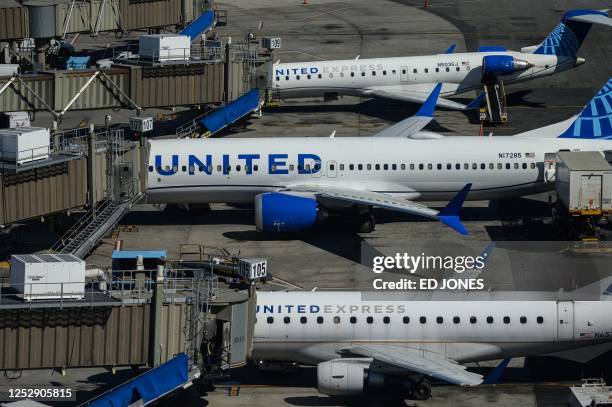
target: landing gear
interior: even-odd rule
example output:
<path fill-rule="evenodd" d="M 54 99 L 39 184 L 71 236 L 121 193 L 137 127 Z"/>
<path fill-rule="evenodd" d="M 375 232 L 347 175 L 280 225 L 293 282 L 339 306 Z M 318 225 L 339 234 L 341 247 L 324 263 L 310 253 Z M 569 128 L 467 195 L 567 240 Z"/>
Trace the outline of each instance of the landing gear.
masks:
<path fill-rule="evenodd" d="M 414 383 L 412 387 L 412 397 L 416 400 L 420 400 L 420 401 L 429 399 L 431 396 L 431 385 L 430 381 L 425 378 L 424 377 L 421 381 Z"/>
<path fill-rule="evenodd" d="M 358 231 L 360 233 L 370 233 L 374 231 L 375 229 L 375 221 L 374 217 L 370 214 L 360 217 Z"/>

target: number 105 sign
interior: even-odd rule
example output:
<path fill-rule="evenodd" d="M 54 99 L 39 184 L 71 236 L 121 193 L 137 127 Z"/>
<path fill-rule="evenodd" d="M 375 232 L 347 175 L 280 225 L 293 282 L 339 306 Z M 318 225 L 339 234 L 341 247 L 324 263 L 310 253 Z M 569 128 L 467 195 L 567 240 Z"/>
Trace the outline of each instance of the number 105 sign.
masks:
<path fill-rule="evenodd" d="M 251 258 L 249 259 L 240 259 L 239 264 L 239 275 L 247 279 L 252 280 L 260 278 L 266 277 L 267 273 L 267 259 L 257 258 Z"/>

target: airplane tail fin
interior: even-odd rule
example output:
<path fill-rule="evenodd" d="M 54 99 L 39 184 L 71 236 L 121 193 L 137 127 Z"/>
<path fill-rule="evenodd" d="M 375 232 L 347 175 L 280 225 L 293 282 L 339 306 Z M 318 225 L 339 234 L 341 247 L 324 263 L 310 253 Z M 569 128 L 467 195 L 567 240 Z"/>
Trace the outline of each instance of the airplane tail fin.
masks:
<path fill-rule="evenodd" d="M 600 140 L 608 140 L 612 139 L 612 77 L 603 86 L 597 94 L 589 101 L 578 115 L 564 121 L 518 134 L 514 137 L 566 138 Z"/>
<path fill-rule="evenodd" d="M 573 122 L 563 133 L 557 137 L 561 138 L 594 139 L 612 139 L 612 77 L 603 86 L 603 87 L 583 109 Z"/>
<path fill-rule="evenodd" d="M 542 43 L 535 47 L 533 54 L 555 55 L 573 57 L 575 58 L 578 51 L 593 24 L 599 24 L 612 27 L 612 20 L 608 16 L 607 10 L 577 9 L 565 13 L 561 21 Z"/>

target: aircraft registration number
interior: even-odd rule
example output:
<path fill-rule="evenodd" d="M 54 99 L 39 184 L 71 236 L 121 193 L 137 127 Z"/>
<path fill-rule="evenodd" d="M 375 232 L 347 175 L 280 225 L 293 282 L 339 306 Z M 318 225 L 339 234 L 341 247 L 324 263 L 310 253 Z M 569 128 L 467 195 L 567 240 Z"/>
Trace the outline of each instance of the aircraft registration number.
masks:
<path fill-rule="evenodd" d="M 503 153 L 498 153 L 498 158 L 503 159 L 523 158 L 523 153 L 517 152 L 501 152 Z"/>

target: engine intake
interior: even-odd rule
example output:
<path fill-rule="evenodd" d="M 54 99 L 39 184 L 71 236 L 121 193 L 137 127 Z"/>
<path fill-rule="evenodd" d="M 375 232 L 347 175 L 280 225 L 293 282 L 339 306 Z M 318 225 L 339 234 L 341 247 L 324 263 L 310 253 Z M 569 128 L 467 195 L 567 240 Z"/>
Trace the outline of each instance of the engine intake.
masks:
<path fill-rule="evenodd" d="M 363 393 L 371 389 L 382 388 L 385 384 L 385 374 L 378 372 L 373 372 L 369 370 L 363 361 L 340 360 L 336 359 L 320 363 L 317 367 L 317 373 L 318 389 L 321 393 L 333 396 L 358 395 Z"/>
<path fill-rule="evenodd" d="M 483 58 L 483 76 L 500 76 L 514 74 L 512 73 L 523 71 L 533 66 L 532 64 L 526 61 L 514 58 L 514 57 L 506 55 L 489 55 L 484 57 Z"/>
<path fill-rule="evenodd" d="M 309 197 L 284 193 L 273 192 L 260 194 L 255 197 L 255 221 L 257 230 L 262 231 L 289 232 L 302 231 L 312 227 L 323 215 L 323 211 L 319 209 L 316 199 Z"/>

